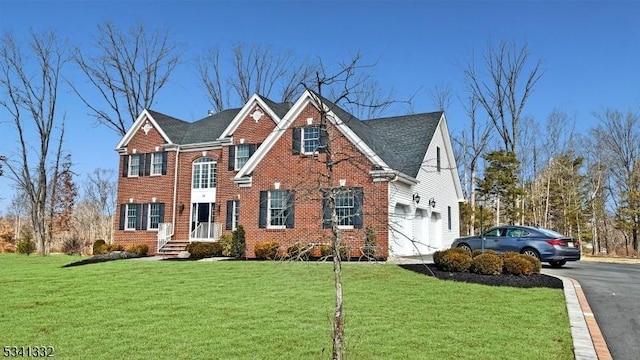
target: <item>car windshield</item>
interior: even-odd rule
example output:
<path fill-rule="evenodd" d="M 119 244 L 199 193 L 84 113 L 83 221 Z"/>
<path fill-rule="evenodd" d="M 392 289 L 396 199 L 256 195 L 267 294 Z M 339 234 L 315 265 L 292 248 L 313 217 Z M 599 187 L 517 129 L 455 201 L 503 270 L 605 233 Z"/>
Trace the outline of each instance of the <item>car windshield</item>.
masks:
<path fill-rule="evenodd" d="M 537 229 L 544 234 L 553 237 L 565 237 L 565 236 L 559 233 L 552 230 L 541 228 Z"/>

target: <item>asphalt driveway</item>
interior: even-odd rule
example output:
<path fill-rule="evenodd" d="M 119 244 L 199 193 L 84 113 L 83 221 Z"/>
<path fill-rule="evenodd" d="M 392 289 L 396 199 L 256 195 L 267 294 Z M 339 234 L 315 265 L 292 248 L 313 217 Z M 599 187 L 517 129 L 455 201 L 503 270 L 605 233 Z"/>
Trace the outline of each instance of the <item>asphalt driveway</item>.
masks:
<path fill-rule="evenodd" d="M 587 261 L 568 262 L 563 268 L 556 269 L 543 265 L 543 274 L 557 275 L 575 279 L 580 283 L 597 322 L 610 350 L 612 357 L 616 360 L 637 360 L 640 356 L 640 263 L 611 263 Z"/>

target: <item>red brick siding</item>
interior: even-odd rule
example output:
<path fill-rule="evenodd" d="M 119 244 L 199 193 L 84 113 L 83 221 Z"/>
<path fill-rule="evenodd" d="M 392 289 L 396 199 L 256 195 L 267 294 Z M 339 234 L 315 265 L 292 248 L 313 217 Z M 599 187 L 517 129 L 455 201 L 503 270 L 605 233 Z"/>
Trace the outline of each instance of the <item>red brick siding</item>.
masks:
<path fill-rule="evenodd" d="M 127 246 L 134 243 L 148 244 L 150 253 L 155 253 L 157 244 L 157 231 L 149 231 L 145 230 L 131 231 L 119 230 L 119 223 L 120 205 L 129 203 L 129 199 L 133 199 L 133 203 L 151 203 L 154 196 L 157 203 L 165 203 L 164 222 L 171 222 L 173 199 L 173 176 L 175 168 L 175 152 L 167 152 L 167 170 L 166 175 L 156 176 L 123 177 L 124 157 L 133 154 L 134 148 L 138 154 L 155 152 L 158 146 L 160 152 L 164 150 L 162 146 L 166 142 L 156 129 L 152 128 L 147 135 L 141 128 L 136 132 L 127 146 L 128 155 L 121 155 L 118 176 L 118 183 L 117 206 L 115 210 L 114 237 L 115 242 Z"/>
<path fill-rule="evenodd" d="M 329 243 L 331 239 L 331 230 L 322 228 L 322 205 L 320 189 L 328 187 L 324 155 L 306 156 L 292 153 L 292 139 L 293 127 L 307 126 L 307 118 L 314 118 L 314 124 L 319 124 L 319 112 L 310 104 L 294 121 L 254 170 L 252 187 L 238 187 L 233 181 L 236 171 L 228 170 L 228 147 L 206 151 L 205 156 L 217 159 L 217 189 L 215 213 L 215 221 L 225 224 L 227 200 L 240 200 L 240 223 L 246 229 L 247 257 L 254 257 L 254 246 L 258 241 L 277 240 L 284 249 L 294 243 Z M 356 249 L 364 244 L 365 229 L 369 227 L 376 229 L 376 237 L 381 256 L 388 257 L 387 205 L 388 199 L 387 183 L 374 183 L 369 174 L 371 163 L 335 127 L 328 127 L 330 143 L 335 160 L 344 160 L 335 166 L 333 184 L 337 186 L 340 179 L 345 179 L 347 187 L 362 187 L 364 195 L 363 208 L 363 229 L 342 230 L 343 242 Z M 127 203 L 130 197 L 136 202 L 151 202 L 152 197 L 165 204 L 165 222 L 171 222 L 173 207 L 173 187 L 176 153 L 172 150 L 168 155 L 167 176 L 153 177 L 125 178 L 121 177 L 123 162 L 121 158 L 118 192 L 118 204 Z M 296 191 L 295 228 L 278 230 L 258 228 L 260 191 L 273 190 L 275 181 L 280 183 L 280 189 Z M 174 239 L 185 240 L 189 238 L 190 227 L 192 162 L 203 156 L 203 150 L 178 153 L 177 208 L 184 204 L 184 212 L 176 211 Z M 257 122 L 248 116 L 233 133 L 234 145 L 243 137 L 245 144 L 262 143 L 275 127 L 275 123 L 266 114 Z M 156 253 L 157 235 L 156 231 L 118 231 L 118 220 L 116 215 L 115 238 L 119 244 L 144 243 L 149 245 L 150 253 Z M 138 153 L 152 152 L 165 142 L 156 130 L 152 129 L 147 136 L 142 130 L 138 131 L 128 144 L 129 154 L 135 148 Z M 357 255 L 357 250 L 353 250 L 353 255 Z"/>

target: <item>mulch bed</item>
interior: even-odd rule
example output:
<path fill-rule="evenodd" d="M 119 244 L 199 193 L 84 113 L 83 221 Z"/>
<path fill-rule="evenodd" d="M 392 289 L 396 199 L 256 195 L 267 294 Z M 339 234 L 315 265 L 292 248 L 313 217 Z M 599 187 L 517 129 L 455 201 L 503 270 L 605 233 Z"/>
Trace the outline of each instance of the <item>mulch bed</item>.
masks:
<path fill-rule="evenodd" d="M 108 254 L 95 255 L 90 258 L 84 259 L 71 263 L 61 266 L 64 268 L 84 265 L 98 263 L 123 259 L 138 258 L 139 256 L 135 254 L 122 251 L 115 251 Z"/>
<path fill-rule="evenodd" d="M 563 289 L 563 281 L 555 277 L 542 274 L 533 274 L 526 276 L 521 276 L 504 274 L 498 275 L 484 275 L 467 272 L 449 272 L 441 270 L 433 264 L 404 264 L 399 266 L 405 269 L 429 276 L 434 276 L 439 279 L 466 282 L 494 286 L 507 286 L 521 288 L 546 287 L 546 288 Z"/>

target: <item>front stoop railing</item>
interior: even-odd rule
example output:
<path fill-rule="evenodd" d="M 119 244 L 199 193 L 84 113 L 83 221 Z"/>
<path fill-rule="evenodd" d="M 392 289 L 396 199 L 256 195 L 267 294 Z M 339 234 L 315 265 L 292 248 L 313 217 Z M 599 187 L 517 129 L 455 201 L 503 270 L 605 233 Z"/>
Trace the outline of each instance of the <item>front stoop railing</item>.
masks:
<path fill-rule="evenodd" d="M 190 237 L 191 240 L 195 240 L 216 241 L 221 237 L 223 229 L 222 224 L 223 223 L 215 222 L 213 223 L 201 223 L 191 232 Z"/>
<path fill-rule="evenodd" d="M 157 251 L 159 251 L 170 241 L 172 236 L 174 235 L 173 228 L 173 224 L 171 223 L 160 223 L 158 224 L 157 247 Z"/>

